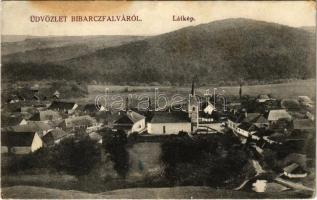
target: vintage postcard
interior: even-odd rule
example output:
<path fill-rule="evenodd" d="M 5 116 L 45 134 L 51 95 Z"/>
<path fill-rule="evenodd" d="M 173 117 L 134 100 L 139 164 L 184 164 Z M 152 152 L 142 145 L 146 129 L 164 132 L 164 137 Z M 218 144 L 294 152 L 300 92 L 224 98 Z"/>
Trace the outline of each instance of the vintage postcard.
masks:
<path fill-rule="evenodd" d="M 233 199 L 266 199 L 315 198 L 316 181 L 316 102 L 316 3 L 311 1 L 70 1 L 1 1 L 1 199 Z"/>

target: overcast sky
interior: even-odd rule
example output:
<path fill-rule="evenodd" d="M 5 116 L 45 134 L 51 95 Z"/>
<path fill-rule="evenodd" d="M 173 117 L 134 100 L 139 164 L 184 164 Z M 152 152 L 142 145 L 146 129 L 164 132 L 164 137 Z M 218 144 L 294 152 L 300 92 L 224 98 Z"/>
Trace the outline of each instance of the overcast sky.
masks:
<path fill-rule="evenodd" d="M 53 35 L 154 35 L 175 30 L 187 26 L 196 25 L 222 19 L 231 18 L 248 18 L 278 23 L 294 27 L 307 26 L 315 26 L 315 10 L 316 6 L 313 1 L 293 1 L 289 2 L 283 1 L 275 2 L 271 1 L 265 2 L 266 1 L 250 2 L 246 1 L 240 2 L 236 1 L 232 2 L 226 1 L 202 2 L 120 2 L 94 1 L 83 2 L 61 1 L 40 1 L 35 2 L 25 1 L 6 1 L 2 3 L 2 34 L 11 35 L 38 35 L 42 36 Z M 66 15 L 70 16 L 75 15 L 123 15 L 138 15 L 142 20 L 142 22 L 98 22 L 76 23 L 72 22 L 62 23 L 30 23 L 30 15 L 44 16 L 42 15 Z M 197 19 L 193 22 L 178 22 L 172 21 L 173 15 L 177 15 L 191 16 Z"/>

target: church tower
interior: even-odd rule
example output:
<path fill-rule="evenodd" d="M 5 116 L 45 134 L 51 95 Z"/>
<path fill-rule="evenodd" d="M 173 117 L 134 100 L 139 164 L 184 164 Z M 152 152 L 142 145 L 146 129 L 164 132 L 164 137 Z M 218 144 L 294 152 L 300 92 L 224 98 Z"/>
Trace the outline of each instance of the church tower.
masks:
<path fill-rule="evenodd" d="M 196 95 L 195 90 L 195 82 L 194 78 L 192 82 L 191 93 L 189 95 L 188 109 L 188 113 L 189 117 L 191 120 L 192 126 L 192 130 L 194 129 L 193 127 L 198 127 L 199 112 L 200 106 L 200 100 L 198 96 Z"/>

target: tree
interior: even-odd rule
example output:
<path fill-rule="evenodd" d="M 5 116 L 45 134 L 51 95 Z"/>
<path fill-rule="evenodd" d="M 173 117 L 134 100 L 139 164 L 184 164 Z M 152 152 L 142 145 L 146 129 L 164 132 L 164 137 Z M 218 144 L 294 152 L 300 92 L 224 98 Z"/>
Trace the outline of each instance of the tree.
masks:
<path fill-rule="evenodd" d="M 115 132 L 110 129 L 106 129 L 103 133 L 103 145 L 107 154 L 109 152 L 111 161 L 114 162 L 114 168 L 117 172 L 122 178 L 125 178 L 128 172 L 129 168 L 129 155 L 126 149 L 127 140 L 127 136 L 125 132 L 122 130 L 115 131 Z"/>
<path fill-rule="evenodd" d="M 89 173 L 93 167 L 101 158 L 101 154 L 100 149 L 95 141 L 92 140 L 88 137 L 84 137 L 79 139 L 72 138 L 68 138 L 64 140 L 58 145 L 54 149 L 54 153 L 53 164 L 57 170 L 64 171 L 64 170 L 70 174 L 78 176 L 85 175 Z"/>

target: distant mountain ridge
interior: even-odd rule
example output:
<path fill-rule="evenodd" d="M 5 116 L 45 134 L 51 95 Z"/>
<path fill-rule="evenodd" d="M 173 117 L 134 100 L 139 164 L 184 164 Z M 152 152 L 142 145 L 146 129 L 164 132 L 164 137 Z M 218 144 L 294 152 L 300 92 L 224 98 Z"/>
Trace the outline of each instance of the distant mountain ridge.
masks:
<path fill-rule="evenodd" d="M 13 57 L 20 54 L 24 53 L 25 59 L 28 59 L 28 53 L 41 53 L 43 49 L 44 51 L 48 50 L 52 51 L 54 47 L 55 48 L 61 48 L 63 47 L 70 48 L 73 46 L 85 46 L 90 48 L 94 51 L 100 48 L 104 48 L 121 45 L 125 43 L 146 38 L 143 36 L 106 36 L 55 36 L 51 37 L 39 36 L 11 36 L 3 35 L 2 38 L 2 55 L 11 55 Z M 32 62 L 32 59 L 29 60 Z"/>
<path fill-rule="evenodd" d="M 314 34 L 316 33 L 316 27 L 314 26 L 302 26 L 304 27 L 299 27 L 302 29 L 306 31 L 310 32 Z"/>
<path fill-rule="evenodd" d="M 85 51 L 85 47 L 89 49 L 89 42 L 74 43 L 70 46 L 57 47 L 39 50 L 34 49 L 30 51 L 22 52 L 3 56 L 3 73 L 9 80 L 32 80 L 49 78 L 72 79 L 83 81 L 96 81 L 116 83 L 134 83 L 167 82 L 181 84 L 190 82 L 193 76 L 197 76 L 201 82 L 207 83 L 212 81 L 251 80 L 271 80 L 283 78 L 310 78 L 315 76 L 315 35 L 311 32 L 278 24 L 246 19 L 227 19 L 204 24 L 183 28 L 172 32 L 150 37 L 136 39 L 117 45 L 95 48 Z M 53 52 L 59 52 L 63 50 L 70 52 L 74 52 L 75 56 L 64 56 L 56 57 Z M 45 71 L 49 66 L 53 69 L 50 74 L 43 72 L 42 76 L 38 76 L 39 72 L 32 74 L 32 70 Z M 29 74 L 20 77 L 22 71 Z M 41 59 L 35 58 L 39 55 L 43 56 Z"/>

